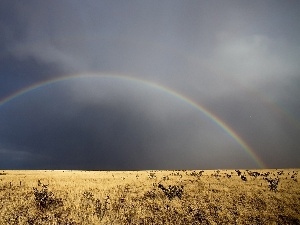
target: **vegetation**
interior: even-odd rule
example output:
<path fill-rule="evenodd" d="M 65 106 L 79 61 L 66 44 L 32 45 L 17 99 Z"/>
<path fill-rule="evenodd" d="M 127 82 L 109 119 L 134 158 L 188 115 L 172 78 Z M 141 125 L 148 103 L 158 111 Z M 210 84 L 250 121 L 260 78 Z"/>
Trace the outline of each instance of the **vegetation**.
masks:
<path fill-rule="evenodd" d="M 252 224 L 300 224 L 300 186 L 297 179 L 298 170 L 287 169 L 285 170 L 228 170 L 204 171 L 136 171 L 121 172 L 105 171 L 98 172 L 94 171 L 1 171 L 0 176 L 0 224 L 59 224 L 63 225 L 92 224 Z"/>

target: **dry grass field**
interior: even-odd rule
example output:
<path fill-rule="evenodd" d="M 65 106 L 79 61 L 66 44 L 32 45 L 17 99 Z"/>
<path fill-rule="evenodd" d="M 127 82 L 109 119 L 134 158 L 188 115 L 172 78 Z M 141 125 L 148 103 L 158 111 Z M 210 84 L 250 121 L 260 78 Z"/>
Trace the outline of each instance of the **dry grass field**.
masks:
<path fill-rule="evenodd" d="M 128 171 L 124 172 L 106 171 L 0 171 L 0 224 L 116 224 L 252 224 L 300 224 L 300 182 L 298 178 L 298 169 L 272 170 L 222 170 L 190 171 L 186 170 L 176 171 Z"/>

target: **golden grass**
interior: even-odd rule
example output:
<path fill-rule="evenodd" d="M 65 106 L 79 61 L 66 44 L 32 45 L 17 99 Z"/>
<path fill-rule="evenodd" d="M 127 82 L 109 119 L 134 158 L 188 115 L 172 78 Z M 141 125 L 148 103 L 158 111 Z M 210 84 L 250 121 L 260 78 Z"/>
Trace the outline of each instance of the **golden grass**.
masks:
<path fill-rule="evenodd" d="M 297 177 L 299 169 L 286 169 L 282 170 L 242 170 L 240 177 L 235 170 L 206 170 L 202 174 L 197 171 L 97 171 L 0 171 L 0 224 L 300 224 L 300 187 Z M 270 190 L 270 183 L 265 179 L 274 180 L 279 177 L 279 183 Z M 266 176 L 250 176 L 251 172 L 255 171 Z M 242 175 L 246 177 L 246 182 L 241 179 Z"/>

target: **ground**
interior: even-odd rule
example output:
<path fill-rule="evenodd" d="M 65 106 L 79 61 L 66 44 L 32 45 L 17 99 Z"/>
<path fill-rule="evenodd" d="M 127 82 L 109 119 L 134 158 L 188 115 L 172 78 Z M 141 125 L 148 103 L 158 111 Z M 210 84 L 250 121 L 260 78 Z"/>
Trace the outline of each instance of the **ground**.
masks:
<path fill-rule="evenodd" d="M 252 224 L 300 224 L 300 184 L 298 180 L 298 169 L 279 169 L 257 170 L 200 170 L 146 171 L 32 171 L 27 170 L 11 171 L 0 171 L 0 224 Z"/>

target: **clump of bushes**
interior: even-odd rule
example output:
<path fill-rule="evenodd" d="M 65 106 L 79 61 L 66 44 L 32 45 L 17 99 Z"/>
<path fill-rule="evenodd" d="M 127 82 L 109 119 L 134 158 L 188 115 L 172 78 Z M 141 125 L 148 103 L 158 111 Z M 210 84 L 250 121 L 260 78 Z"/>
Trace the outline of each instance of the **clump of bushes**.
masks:
<path fill-rule="evenodd" d="M 85 209 L 83 210 L 89 211 L 90 209 L 93 211 L 93 215 L 96 215 L 99 220 L 102 220 L 105 215 L 106 211 L 107 213 L 109 202 L 109 196 L 103 201 L 97 198 L 95 198 L 93 193 L 89 191 L 85 191 L 82 196 L 81 201 L 81 206 Z"/>
<path fill-rule="evenodd" d="M 38 183 L 38 187 L 34 187 L 33 190 L 34 191 L 35 203 L 38 209 L 42 210 L 43 211 L 47 209 L 61 207 L 59 206 L 63 206 L 63 202 L 61 198 L 56 198 L 52 192 L 48 190 L 48 185 L 42 184 L 39 180 Z"/>
<path fill-rule="evenodd" d="M 159 183 L 158 188 L 160 188 L 168 198 L 170 200 L 171 200 L 176 197 L 179 197 L 177 198 L 181 199 L 183 192 L 183 186 L 181 185 L 182 186 L 174 185 L 169 185 L 168 188 L 164 187 L 161 183 L 160 185 Z"/>
<path fill-rule="evenodd" d="M 279 178 L 272 179 L 270 178 L 264 178 L 269 184 L 269 188 L 270 190 L 275 192 L 279 190 L 277 190 L 279 182 Z"/>

